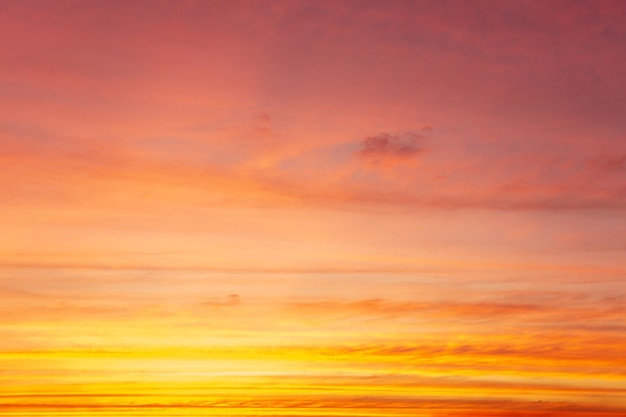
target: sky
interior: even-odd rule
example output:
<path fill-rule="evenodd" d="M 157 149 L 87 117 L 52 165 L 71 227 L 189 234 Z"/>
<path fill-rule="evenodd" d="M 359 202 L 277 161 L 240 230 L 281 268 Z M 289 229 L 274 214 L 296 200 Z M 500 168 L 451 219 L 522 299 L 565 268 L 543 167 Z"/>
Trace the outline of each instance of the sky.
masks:
<path fill-rule="evenodd" d="M 622 1 L 300 0 L 5 0 L 0 5 L 0 414 L 8 416 L 221 416 L 614 417 L 626 414 L 626 3 Z"/>

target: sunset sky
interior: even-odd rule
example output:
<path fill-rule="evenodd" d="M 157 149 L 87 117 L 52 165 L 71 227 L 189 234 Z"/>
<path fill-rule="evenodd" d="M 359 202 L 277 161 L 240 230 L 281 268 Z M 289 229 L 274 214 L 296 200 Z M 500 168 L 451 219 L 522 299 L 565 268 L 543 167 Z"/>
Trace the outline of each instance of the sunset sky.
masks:
<path fill-rule="evenodd" d="M 370 417 L 626 417 L 626 2 L 597 0 L 432 0 L 264 0 L 0 0 L 0 414 L 8 416 L 85 417 L 209 416 Z"/>

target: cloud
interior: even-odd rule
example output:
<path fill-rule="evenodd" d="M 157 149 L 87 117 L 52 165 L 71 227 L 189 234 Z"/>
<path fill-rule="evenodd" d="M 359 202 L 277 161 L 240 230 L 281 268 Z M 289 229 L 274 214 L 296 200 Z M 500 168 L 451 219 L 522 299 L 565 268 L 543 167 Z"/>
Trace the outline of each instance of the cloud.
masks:
<path fill-rule="evenodd" d="M 241 302 L 240 296 L 237 294 L 230 294 L 223 300 L 214 300 L 206 301 L 202 303 L 203 306 L 216 307 L 225 307 L 236 306 L 240 304 Z"/>
<path fill-rule="evenodd" d="M 552 310 L 540 305 L 526 304 L 510 304 L 493 302 L 465 303 L 437 302 L 397 302 L 381 299 L 369 299 L 353 301 L 333 301 L 329 300 L 313 302 L 299 302 L 291 304 L 292 308 L 306 314 L 328 314 L 341 317 L 368 316 L 376 316 L 384 319 L 397 318 L 409 316 L 422 317 L 426 316 L 444 318 L 456 317 L 465 319 L 470 318 L 501 317 L 505 315 L 509 316 L 516 315 L 530 315 L 545 314 Z"/>
<path fill-rule="evenodd" d="M 232 294 L 227 297 L 225 304 L 226 305 L 237 305 L 241 303 L 240 296 L 236 294 Z"/>
<path fill-rule="evenodd" d="M 561 300 L 549 303 L 507 302 L 489 301 L 465 302 L 441 300 L 437 301 L 396 301 L 385 299 L 370 299 L 350 301 L 344 300 L 328 300 L 295 302 L 288 305 L 288 310 L 303 317 L 331 320 L 335 323 L 342 320 L 354 320 L 360 317 L 365 320 L 400 321 L 407 319 L 422 320 L 426 318 L 449 323 L 461 323 L 465 326 L 484 323 L 488 321 L 495 323 L 524 323 L 535 328 L 548 328 L 554 331 L 561 329 L 567 330 L 564 325 L 568 318 L 583 322 L 588 326 L 583 330 L 593 332 L 602 332 L 620 330 L 621 323 L 615 324 L 624 313 L 624 309 L 608 303 L 602 304 L 590 301 L 573 303 L 563 295 Z M 575 329 L 581 329 L 579 325 Z"/>
<path fill-rule="evenodd" d="M 614 156 L 606 157 L 600 157 L 595 159 L 591 161 L 591 165 L 597 170 L 601 172 L 617 173 L 626 171 L 626 154 Z"/>
<path fill-rule="evenodd" d="M 372 160 L 399 160 L 413 158 L 424 151 L 424 144 L 425 136 L 415 132 L 407 132 L 398 135 L 394 135 L 387 133 L 383 133 L 373 136 L 366 137 L 362 142 L 360 150 L 358 152 L 359 156 Z"/>

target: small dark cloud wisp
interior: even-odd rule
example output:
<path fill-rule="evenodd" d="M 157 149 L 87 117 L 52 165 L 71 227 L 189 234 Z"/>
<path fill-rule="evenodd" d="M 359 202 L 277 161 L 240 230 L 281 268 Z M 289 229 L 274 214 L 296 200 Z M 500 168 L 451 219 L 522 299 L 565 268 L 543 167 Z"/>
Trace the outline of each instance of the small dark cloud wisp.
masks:
<path fill-rule="evenodd" d="M 360 157 L 377 160 L 379 159 L 390 160 L 396 160 L 413 158 L 424 151 L 424 146 L 425 136 L 421 134 L 413 132 L 408 132 L 398 135 L 394 135 L 387 133 L 383 133 L 373 136 L 366 137 L 362 142 L 360 148 L 357 153 Z"/>

